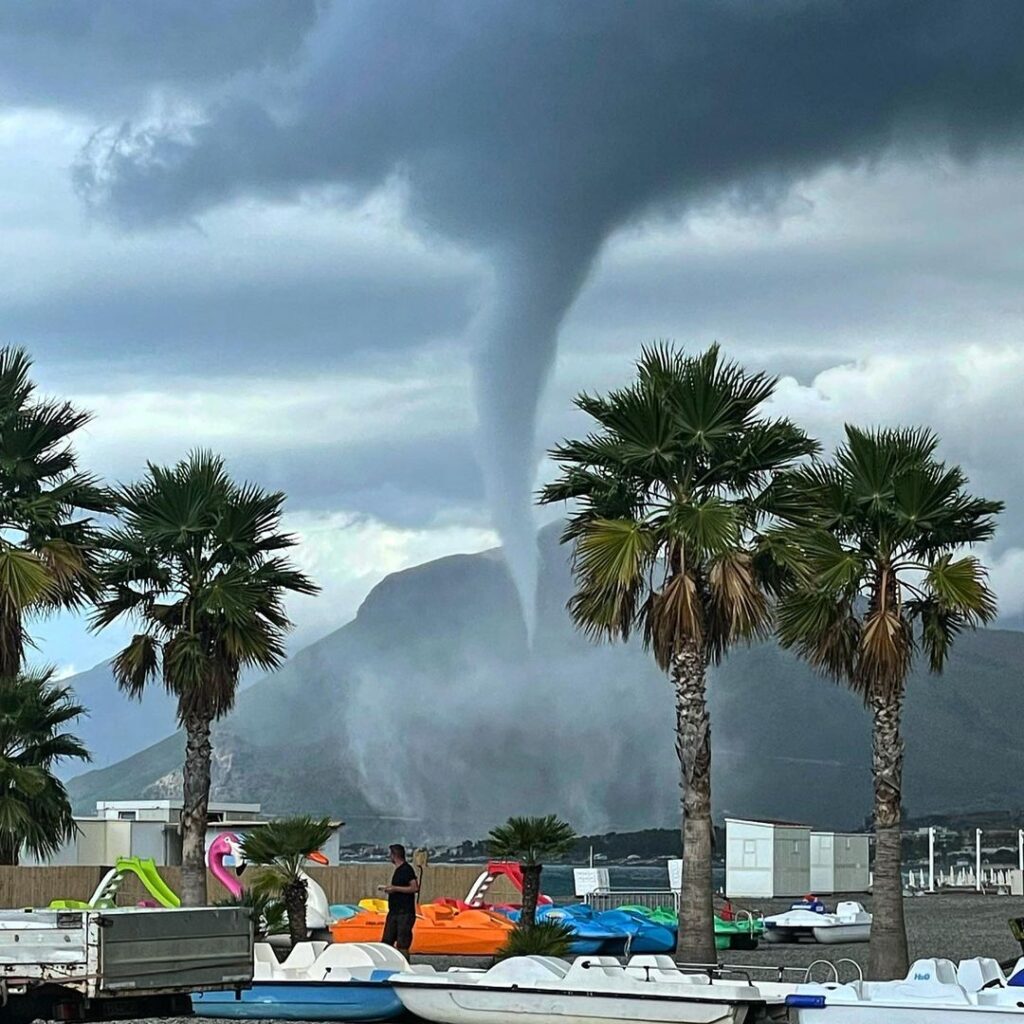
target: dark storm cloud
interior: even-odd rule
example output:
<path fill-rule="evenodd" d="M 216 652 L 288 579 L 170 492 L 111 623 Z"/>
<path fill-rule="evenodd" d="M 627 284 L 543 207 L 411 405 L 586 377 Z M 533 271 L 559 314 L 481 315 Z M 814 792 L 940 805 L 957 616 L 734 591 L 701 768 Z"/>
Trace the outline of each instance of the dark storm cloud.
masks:
<path fill-rule="evenodd" d="M 336 6 L 311 48 L 315 61 L 268 106 L 247 95 L 217 100 L 195 124 L 126 129 L 98 140 L 76 167 L 77 186 L 93 207 L 129 226 L 180 220 L 243 194 L 287 196 L 310 185 L 341 181 L 357 196 L 397 173 L 407 181 L 411 214 L 424 227 L 470 243 L 493 257 L 497 288 L 479 375 L 479 406 L 484 438 L 495 455 L 484 462 L 497 518 L 524 591 L 532 591 L 532 531 L 527 520 L 537 397 L 550 367 L 557 330 L 605 238 L 615 226 L 656 209 L 676 213 L 725 191 L 741 204 L 772 204 L 797 179 L 831 163 L 869 160 L 893 148 L 910 155 L 942 150 L 964 159 L 1020 133 L 1024 103 L 1024 6 L 1016 0 L 882 0 L 752 3 L 748 0 L 619 2 L 417 3 L 376 1 Z"/>
<path fill-rule="evenodd" d="M 283 65 L 296 54 L 302 40 L 316 20 L 316 0 L 52 0 L 32 0 L 26 3 L 7 3 L 0 7 L 0 100 L 5 105 L 51 105 L 118 114 L 144 100 L 150 87 L 165 86 L 191 92 L 237 73 L 272 64 Z"/>
<path fill-rule="evenodd" d="M 32 348 L 40 359 L 102 357 L 116 347 L 135 368 L 143 372 L 166 362 L 169 349 L 194 366 L 199 359 L 205 373 L 292 372 L 313 367 L 323 371 L 343 361 L 357 367 L 359 358 L 389 351 L 399 354 L 438 339 L 458 338 L 474 311 L 475 289 L 454 274 L 443 278 L 411 266 L 401 285 L 401 302 L 395 302 L 395 282 L 377 273 L 363 274 L 358 267 L 338 268 L 327 264 L 311 270 L 282 264 L 279 274 L 255 281 L 244 277 L 233 281 L 221 275 L 206 282 L 149 276 L 134 280 L 95 282 L 90 280 L 21 304 L 16 297 L 2 305 L 4 331 Z"/>

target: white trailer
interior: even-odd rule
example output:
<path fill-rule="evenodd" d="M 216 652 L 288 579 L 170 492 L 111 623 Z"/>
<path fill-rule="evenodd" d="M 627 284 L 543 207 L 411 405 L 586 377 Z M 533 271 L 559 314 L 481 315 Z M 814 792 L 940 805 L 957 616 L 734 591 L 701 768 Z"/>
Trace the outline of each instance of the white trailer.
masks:
<path fill-rule="evenodd" d="M 4 1006 L 3 1020 L 15 1022 L 48 1019 L 128 1018 L 190 1014 L 190 992 L 250 987 L 253 970 L 253 925 L 248 908 L 223 908 L 0 911 L 0 1005 Z"/>
<path fill-rule="evenodd" d="M 796 823 L 726 818 L 726 896 L 731 897 L 754 897 L 763 898 L 803 896 L 810 890 L 810 827 Z"/>

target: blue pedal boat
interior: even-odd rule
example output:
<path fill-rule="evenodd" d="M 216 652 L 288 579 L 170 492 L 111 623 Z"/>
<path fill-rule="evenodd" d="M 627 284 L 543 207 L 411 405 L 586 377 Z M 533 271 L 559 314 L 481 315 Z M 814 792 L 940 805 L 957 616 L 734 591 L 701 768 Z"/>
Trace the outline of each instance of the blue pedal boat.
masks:
<path fill-rule="evenodd" d="M 233 1020 L 340 1021 L 387 1021 L 401 1015 L 403 1008 L 393 989 L 386 983 L 393 975 L 410 969 L 403 956 L 392 948 L 374 943 L 339 943 L 308 942 L 297 944 L 283 963 L 279 963 L 269 944 L 257 943 L 252 988 L 196 993 L 191 997 L 195 1016 Z"/>

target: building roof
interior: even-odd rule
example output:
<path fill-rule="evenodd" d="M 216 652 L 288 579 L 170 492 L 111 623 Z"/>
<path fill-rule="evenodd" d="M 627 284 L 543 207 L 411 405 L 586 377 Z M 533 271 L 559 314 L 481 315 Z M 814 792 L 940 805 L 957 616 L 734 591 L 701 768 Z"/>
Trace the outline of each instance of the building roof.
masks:
<path fill-rule="evenodd" d="M 225 820 L 211 821 L 207 823 L 207 830 L 222 830 L 236 828 L 249 830 L 255 827 L 257 828 L 269 824 L 269 820 L 263 819 L 258 820 L 246 819 L 239 820 Z M 345 822 L 341 820 L 332 820 L 328 822 L 332 828 L 336 830 L 344 826 Z M 176 831 L 179 827 L 178 822 L 163 822 L 164 827 Z"/>
<path fill-rule="evenodd" d="M 184 804 L 181 799 L 143 800 L 130 800 L 97 801 L 96 806 L 98 815 L 107 809 L 120 811 L 143 810 L 180 810 Z M 251 813 L 258 814 L 261 810 L 261 803 L 209 802 L 208 810 L 218 812 Z"/>
<path fill-rule="evenodd" d="M 724 821 L 748 824 L 789 827 L 806 828 L 811 828 L 806 823 L 790 821 L 778 819 L 753 819 L 738 817 L 726 817 Z"/>

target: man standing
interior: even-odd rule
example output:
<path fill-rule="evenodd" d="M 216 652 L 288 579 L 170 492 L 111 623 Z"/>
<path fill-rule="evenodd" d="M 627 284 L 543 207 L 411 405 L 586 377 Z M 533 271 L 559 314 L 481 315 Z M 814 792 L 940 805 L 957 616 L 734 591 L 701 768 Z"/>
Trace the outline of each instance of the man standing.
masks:
<path fill-rule="evenodd" d="M 388 910 L 382 940 L 384 944 L 393 946 L 408 958 L 412 942 L 413 928 L 415 923 L 416 895 L 419 890 L 419 883 L 414 868 L 407 862 L 405 847 L 400 844 L 394 844 L 389 847 L 390 859 L 395 868 L 390 885 L 381 887 L 388 899 Z"/>

